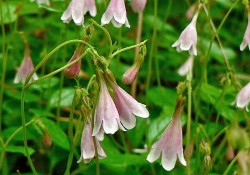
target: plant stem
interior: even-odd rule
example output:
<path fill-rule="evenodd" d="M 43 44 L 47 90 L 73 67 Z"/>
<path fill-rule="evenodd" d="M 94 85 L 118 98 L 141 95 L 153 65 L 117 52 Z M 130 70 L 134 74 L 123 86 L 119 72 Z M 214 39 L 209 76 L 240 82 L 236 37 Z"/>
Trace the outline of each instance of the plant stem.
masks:
<path fill-rule="evenodd" d="M 146 104 L 148 104 L 148 96 L 151 79 L 152 69 L 152 63 L 153 57 L 155 46 L 155 42 L 157 33 L 157 29 L 156 27 L 157 22 L 158 6 L 158 0 L 154 0 L 154 23 L 152 39 L 151 43 L 149 59 L 148 66 L 148 72 L 146 80 Z"/>
<path fill-rule="evenodd" d="M 138 15 L 137 33 L 136 36 L 136 44 L 139 44 L 141 40 L 142 28 L 143 16 L 143 12 L 140 12 Z M 132 84 L 131 90 L 131 94 L 135 99 L 136 97 L 137 81 L 137 76 L 136 78 Z M 137 58 L 139 54 L 139 51 L 140 47 L 136 47 L 135 50 L 134 63 Z"/>
<path fill-rule="evenodd" d="M 50 57 L 56 52 L 63 47 L 69 44 L 76 43 L 81 43 L 85 44 L 91 49 L 93 53 L 99 57 L 99 56 L 92 46 L 86 42 L 82 40 L 71 40 L 67 41 L 61 44 L 54 49 L 47 55 L 43 59 L 34 69 L 32 72 L 30 72 L 25 81 L 25 85 L 27 85 L 31 78 L 34 73 L 44 64 L 46 63 L 44 62 L 47 62 Z"/>
<path fill-rule="evenodd" d="M 2 168 L 3 160 L 4 158 L 5 150 L 10 142 L 23 128 L 22 127 L 18 128 L 18 129 L 14 131 L 15 132 L 11 134 L 5 143 L 4 144 L 1 138 L 2 149 L 3 149 L 1 153 L 0 160 L 0 171 Z M 26 127 L 31 124 L 37 120 L 37 118 L 35 118 L 33 119 L 27 123 L 25 124 L 25 128 Z"/>
<path fill-rule="evenodd" d="M 73 129 L 73 124 L 74 112 L 76 105 L 77 101 L 76 103 L 76 92 L 75 92 L 72 103 L 70 114 L 68 129 L 68 134 L 70 135 L 68 135 L 70 146 L 70 151 L 67 163 L 66 169 L 64 175 L 70 175 L 70 169 L 72 164 L 74 152 L 74 146 L 75 148 L 73 141 L 74 136 Z"/>
<path fill-rule="evenodd" d="M 121 53 L 128 50 L 141 46 L 146 44 L 145 43 L 147 42 L 147 40 L 143 40 L 145 41 L 139 43 L 139 44 L 134 45 L 120 49 L 119 49 L 111 55 L 111 59 L 112 58 Z"/>
<path fill-rule="evenodd" d="M 108 56 L 110 59 L 112 52 L 112 48 L 113 46 L 111 37 L 108 31 L 102 26 L 95 21 L 96 20 L 90 19 L 91 22 L 96 26 L 102 30 L 103 30 L 107 37 L 109 42 L 109 50 L 110 48 L 109 52 L 109 56 Z"/>
<path fill-rule="evenodd" d="M 3 110 L 2 112 L 3 108 L 3 95 L 5 84 L 6 68 L 7 62 L 7 58 L 6 43 L 6 39 L 4 23 L 3 18 L 3 0 L 0 0 L 0 12 L 1 10 L 0 14 L 1 18 L 0 16 L 2 35 L 2 60 L 3 58 L 2 69 L 1 83 L 0 92 L 0 135 L 1 137 L 2 125 L 2 116 Z"/>
<path fill-rule="evenodd" d="M 23 134 L 23 138 L 24 146 L 25 150 L 29 165 L 30 166 L 32 171 L 34 175 L 38 175 L 38 173 L 37 173 L 32 161 L 30 155 L 28 151 L 28 147 L 27 140 L 26 129 L 25 125 L 26 126 L 25 112 L 24 108 L 25 110 L 25 86 L 23 86 L 21 96 L 21 112 L 22 124 Z"/>
<path fill-rule="evenodd" d="M 188 84 L 188 111 L 187 126 L 186 131 L 187 129 L 186 133 L 187 131 L 186 140 L 186 147 L 187 153 L 186 157 L 187 161 L 187 175 L 190 175 L 191 174 L 190 163 L 190 140 L 191 136 L 190 138 L 191 132 L 190 134 L 191 130 L 191 118 L 192 102 L 192 78 L 191 71 L 189 71 L 187 76 Z"/>
<path fill-rule="evenodd" d="M 98 152 L 96 140 L 95 136 L 94 135 L 93 139 L 95 151 L 96 166 L 96 175 L 100 175 L 100 166 Z"/>
<path fill-rule="evenodd" d="M 238 158 L 239 152 L 230 163 L 223 174 L 223 175 L 227 175 L 234 164 Z"/>
<path fill-rule="evenodd" d="M 84 57 L 89 51 L 89 49 L 85 49 L 87 50 L 83 53 L 84 54 L 73 61 L 58 69 L 38 79 L 31 82 L 25 86 L 25 89 L 29 88 L 30 86 L 45 79 L 50 77 L 56 74 L 72 65 Z"/>

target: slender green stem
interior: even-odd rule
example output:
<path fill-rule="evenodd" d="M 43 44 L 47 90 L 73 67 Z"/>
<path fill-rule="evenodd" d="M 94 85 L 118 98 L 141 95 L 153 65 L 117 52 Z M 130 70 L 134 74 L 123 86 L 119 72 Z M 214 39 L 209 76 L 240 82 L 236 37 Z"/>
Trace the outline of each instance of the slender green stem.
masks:
<path fill-rule="evenodd" d="M 75 148 L 73 141 L 74 136 L 73 129 L 73 124 L 74 112 L 76 105 L 77 101 L 76 103 L 76 94 L 75 92 L 74 97 L 72 103 L 70 114 L 68 129 L 68 137 L 70 145 L 70 151 L 67 163 L 66 169 L 64 175 L 70 175 L 70 169 L 72 164 L 74 152 L 74 148 Z"/>
<path fill-rule="evenodd" d="M 21 96 L 21 112 L 22 124 L 23 134 L 23 138 L 24 146 L 25 150 L 29 165 L 31 168 L 34 175 L 38 175 L 38 173 L 37 173 L 32 161 L 29 153 L 28 150 L 27 138 L 26 131 L 26 127 L 25 127 L 26 125 L 25 110 L 24 111 L 25 107 L 25 89 L 23 85 Z"/>
<path fill-rule="evenodd" d="M 12 139 L 24 128 L 21 127 L 19 128 L 18 129 L 14 131 L 15 132 L 11 134 L 5 143 L 2 141 L 2 137 L 1 139 L 2 147 L 3 149 L 1 153 L 0 160 L 0 170 L 2 167 L 3 160 L 4 158 L 5 150 L 9 144 Z M 26 127 L 31 124 L 37 120 L 37 118 L 36 118 L 32 119 L 32 120 L 25 124 Z"/>
<path fill-rule="evenodd" d="M 157 32 L 156 24 L 157 24 L 158 5 L 158 0 L 154 0 L 154 22 L 153 33 L 151 43 L 149 59 L 148 64 L 148 68 L 146 82 L 146 103 L 148 103 L 148 96 L 151 79 L 152 69 L 152 62 L 155 48 L 155 44 Z"/>
<path fill-rule="evenodd" d="M 109 50 L 110 48 L 109 53 L 109 58 L 111 56 L 112 52 L 112 50 L 113 46 L 111 37 L 108 31 L 102 26 L 95 21 L 96 20 L 90 19 L 93 24 L 102 30 L 103 30 L 107 37 L 109 42 Z"/>
<path fill-rule="evenodd" d="M 34 69 L 27 77 L 25 82 L 24 86 L 27 85 L 31 78 L 34 73 L 46 62 L 47 62 L 50 57 L 56 52 L 63 47 L 69 44 L 76 43 L 81 43 L 85 44 L 91 49 L 93 53 L 99 57 L 99 56 L 92 46 L 86 42 L 82 40 L 70 40 L 68 41 L 67 41 L 61 44 L 54 49 L 47 55 L 46 56 Z"/>
<path fill-rule="evenodd" d="M 73 61 L 69 63 L 68 63 L 64 66 L 44 76 L 38 79 L 31 82 L 25 86 L 25 89 L 29 88 L 30 86 L 41 81 L 54 75 L 57 73 L 58 73 L 72 65 L 84 57 L 89 51 L 89 49 L 85 49 L 87 50 L 83 53 L 84 54 Z"/>
<path fill-rule="evenodd" d="M 93 74 L 89 81 L 87 86 L 86 90 L 89 91 L 89 89 L 96 78 L 96 77 L 95 73 L 94 76 Z"/>
<path fill-rule="evenodd" d="M 96 139 L 94 136 L 93 139 L 95 151 L 96 166 L 96 175 L 100 175 L 100 166 L 98 152 L 97 146 Z"/>
<path fill-rule="evenodd" d="M 2 56 L 3 60 L 2 65 L 2 74 L 1 79 L 0 96 L 0 135 L 1 137 L 2 125 L 2 116 L 3 110 L 2 112 L 3 108 L 3 95 L 5 84 L 6 69 L 7 63 L 7 57 L 6 44 L 6 40 L 5 29 L 3 21 L 3 0 L 0 0 L 0 12 L 1 10 L 0 14 L 2 35 Z"/>
<path fill-rule="evenodd" d="M 137 33 L 136 36 L 136 44 L 139 44 L 141 40 L 142 29 L 143 17 L 143 12 L 140 12 L 138 15 Z M 137 77 L 132 84 L 131 90 L 131 94 L 134 98 L 136 97 L 137 81 Z M 135 50 L 134 62 L 135 62 L 139 54 L 139 51 L 140 47 L 136 47 Z"/>
<path fill-rule="evenodd" d="M 188 84 L 188 113 L 186 133 L 187 133 L 186 138 L 186 147 L 187 153 L 186 157 L 187 161 L 187 174 L 189 175 L 191 174 L 190 163 L 190 144 L 191 140 L 190 142 L 191 136 L 191 120 L 192 104 L 192 78 L 191 71 L 189 71 L 187 76 Z"/>
<path fill-rule="evenodd" d="M 227 175 L 234 164 L 238 158 L 239 152 L 230 163 L 223 174 L 223 175 Z"/>
<path fill-rule="evenodd" d="M 217 148 L 212 158 L 211 164 L 212 166 L 215 161 L 221 154 L 222 149 L 226 148 L 225 147 L 225 146 L 227 139 L 228 138 L 224 137 L 220 144 L 219 143 L 219 147 L 218 145 Z"/>
<path fill-rule="evenodd" d="M 120 49 L 115 52 L 111 55 L 111 59 L 112 58 L 121 53 L 128 50 L 141 46 L 146 44 L 145 43 L 148 41 L 146 40 L 142 42 L 141 42 L 138 44 L 123 48 L 124 49 Z"/>
<path fill-rule="evenodd" d="M 225 132 L 226 132 L 229 127 L 227 126 L 221 130 L 218 134 L 213 137 L 212 144 Z"/>

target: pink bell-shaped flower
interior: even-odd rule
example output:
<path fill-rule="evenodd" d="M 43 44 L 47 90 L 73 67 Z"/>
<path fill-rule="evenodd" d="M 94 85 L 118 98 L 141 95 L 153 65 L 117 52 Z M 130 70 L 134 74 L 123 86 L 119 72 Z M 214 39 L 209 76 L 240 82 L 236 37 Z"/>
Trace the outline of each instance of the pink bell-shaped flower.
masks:
<path fill-rule="evenodd" d="M 99 139 L 95 139 L 92 135 L 92 128 L 90 123 L 87 123 L 84 127 L 82 134 L 81 143 L 81 156 L 77 163 L 81 163 L 79 162 L 83 161 L 86 163 L 89 163 L 94 157 L 95 156 L 94 139 L 96 140 L 96 143 L 98 154 L 99 159 L 103 159 L 103 158 L 107 157 L 105 153 L 98 140 Z"/>
<path fill-rule="evenodd" d="M 124 23 L 125 25 L 125 26 L 129 28 L 130 26 L 127 17 L 126 9 L 125 5 L 124 0 L 111 0 L 106 10 L 101 19 L 101 24 L 103 25 L 107 24 L 111 21 L 115 27 L 120 28 Z"/>
<path fill-rule="evenodd" d="M 119 128 L 123 130 L 125 130 L 125 128 L 121 125 L 119 115 L 115 105 L 111 96 L 110 95 L 106 85 L 103 79 L 101 77 L 100 79 L 100 87 L 99 98 L 98 103 L 95 110 L 94 121 L 93 136 L 98 136 L 96 137 L 100 140 L 102 140 L 104 136 L 103 137 L 104 132 L 107 134 L 114 134 Z"/>
<path fill-rule="evenodd" d="M 240 46 L 240 50 L 243 51 L 246 47 L 248 45 L 250 51 L 250 12 L 248 15 L 248 24 L 244 35 L 243 40 Z"/>
<path fill-rule="evenodd" d="M 189 51 L 190 55 L 197 55 L 197 47 L 196 49 L 197 39 L 196 22 L 198 17 L 198 13 L 196 13 L 193 18 L 191 22 L 182 32 L 179 38 L 172 46 L 172 47 L 176 47 L 176 48 L 178 52 L 185 51 Z"/>
<path fill-rule="evenodd" d="M 149 113 L 145 105 L 138 102 L 131 96 L 125 91 L 113 82 L 110 82 L 110 84 L 114 92 L 114 102 L 118 111 L 120 118 L 121 123 L 126 129 L 130 129 L 134 128 L 136 124 L 136 120 L 135 116 L 137 116 L 143 118 L 147 118 L 149 117 Z"/>
<path fill-rule="evenodd" d="M 132 0 L 131 4 L 132 8 L 133 11 L 138 13 L 143 11 L 145 7 L 147 0 Z"/>
<path fill-rule="evenodd" d="M 236 103 L 236 106 L 239 108 L 246 108 L 247 112 L 248 110 L 248 105 L 250 101 L 250 82 L 245 86 L 243 87 L 237 95 L 235 101 L 232 103 Z"/>
<path fill-rule="evenodd" d="M 191 74 L 192 76 L 192 72 L 193 66 L 194 56 L 190 56 L 178 70 L 178 74 L 182 76 L 186 76 L 190 70 Z"/>
<path fill-rule="evenodd" d="M 175 112 L 174 112 L 172 120 L 158 141 L 153 144 L 150 152 L 148 156 L 147 155 L 147 160 L 152 163 L 153 162 L 161 156 L 162 158 L 162 162 L 161 160 L 162 165 L 165 170 L 169 171 L 173 169 L 176 163 L 177 157 L 182 165 L 186 166 L 186 162 L 184 158 L 183 152 L 182 141 L 182 131 L 181 120 L 181 116 L 185 102 L 185 98 L 181 97 L 180 96 L 177 100 L 176 105 Z"/>
<path fill-rule="evenodd" d="M 21 67 L 19 67 L 14 79 L 14 83 L 16 84 L 20 82 L 24 83 L 26 78 L 30 72 L 34 70 L 34 66 L 32 60 L 30 56 L 30 51 L 28 47 L 28 45 L 25 50 L 25 54 L 22 62 L 20 66 Z M 34 73 L 31 78 L 31 80 L 34 79 L 32 80 L 37 80 L 38 78 L 37 74 L 35 73 Z"/>
<path fill-rule="evenodd" d="M 84 16 L 89 10 L 90 15 L 92 16 L 96 16 L 96 10 L 95 1 L 93 0 L 72 0 L 69 5 L 67 9 L 66 9 L 61 17 L 61 20 L 65 23 L 69 23 L 71 19 L 73 19 L 76 25 L 82 25 L 84 22 Z"/>

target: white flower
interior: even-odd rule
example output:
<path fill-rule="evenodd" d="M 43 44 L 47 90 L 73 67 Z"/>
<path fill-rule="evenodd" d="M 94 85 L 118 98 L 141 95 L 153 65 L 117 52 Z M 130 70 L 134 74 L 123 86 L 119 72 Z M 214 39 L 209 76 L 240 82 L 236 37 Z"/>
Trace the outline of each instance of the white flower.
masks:
<path fill-rule="evenodd" d="M 181 64 L 181 66 L 178 70 L 178 74 L 182 76 L 186 76 L 190 70 L 191 74 L 192 74 L 192 70 L 193 66 L 194 56 L 190 56 L 185 62 L 182 66 Z"/>
<path fill-rule="evenodd" d="M 125 5 L 124 0 L 111 0 L 106 10 L 101 19 L 101 24 L 103 25 L 107 24 L 111 21 L 115 27 L 121 27 L 124 23 L 125 25 L 125 26 L 129 28 L 130 26 L 127 17 L 126 9 Z"/>
<path fill-rule="evenodd" d="M 248 14 L 248 24 L 244 35 L 243 40 L 240 46 L 240 50 L 243 51 L 246 47 L 248 45 L 250 51 L 250 14 Z"/>
<path fill-rule="evenodd" d="M 92 135 L 92 128 L 90 123 L 87 123 L 84 127 L 82 134 L 81 143 L 81 156 L 78 162 L 79 164 L 82 160 L 86 163 L 88 163 L 94 158 L 95 154 L 94 141 Z M 107 157 L 98 140 L 96 138 L 96 144 L 98 153 L 98 157 L 101 159 Z"/>
<path fill-rule="evenodd" d="M 189 51 L 190 55 L 197 55 L 197 47 L 196 49 L 197 39 L 196 22 L 198 17 L 198 13 L 196 13 L 193 18 L 190 24 L 184 29 L 179 38 L 172 46 L 172 47 L 176 47 L 176 48 L 178 52 L 185 51 Z"/>
<path fill-rule="evenodd" d="M 247 85 L 242 88 L 238 94 L 237 93 L 236 100 L 232 103 L 236 103 L 236 106 L 239 108 L 243 108 L 245 107 L 248 112 L 248 105 L 250 101 L 250 81 Z"/>
<path fill-rule="evenodd" d="M 61 17 L 61 21 L 62 19 L 64 23 L 69 23 L 71 19 L 73 19 L 76 25 L 82 25 L 84 22 L 84 16 L 89 10 L 90 15 L 92 16 L 96 16 L 96 10 L 95 1 L 93 0 L 72 0 L 69 5 L 67 9 L 66 9 Z"/>

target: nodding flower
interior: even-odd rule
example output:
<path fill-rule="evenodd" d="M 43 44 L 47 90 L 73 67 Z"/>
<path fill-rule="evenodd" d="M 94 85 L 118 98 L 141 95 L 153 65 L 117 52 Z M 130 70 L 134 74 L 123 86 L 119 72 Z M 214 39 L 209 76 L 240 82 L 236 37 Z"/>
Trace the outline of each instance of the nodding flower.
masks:
<path fill-rule="evenodd" d="M 197 39 L 196 23 L 198 16 L 198 11 L 194 16 L 192 20 L 188 26 L 183 30 L 179 38 L 172 46 L 172 47 L 176 47 L 176 48 L 178 52 L 185 51 L 189 51 L 190 55 L 197 55 L 197 47 L 196 49 Z"/>
<path fill-rule="evenodd" d="M 164 169 L 168 171 L 172 170 L 174 167 L 176 163 L 177 157 L 182 165 L 186 166 L 186 162 L 184 158 L 182 143 L 182 133 L 181 116 L 185 102 L 185 98 L 181 97 L 180 96 L 177 100 L 175 109 L 172 120 L 168 126 L 163 133 L 159 140 L 153 144 L 150 152 L 147 157 L 147 160 L 152 163 L 153 162 L 161 156 L 162 158 L 161 162 Z"/>
<path fill-rule="evenodd" d="M 250 13 L 249 11 L 248 18 L 248 24 L 246 29 L 245 32 L 242 43 L 240 45 L 240 50 L 243 51 L 246 47 L 247 45 L 250 51 Z"/>
<path fill-rule="evenodd" d="M 85 161 L 83 162 L 88 163 L 94 158 L 95 154 L 94 139 L 95 139 L 97 148 L 98 156 L 101 160 L 102 159 L 106 157 L 107 157 L 105 153 L 98 140 L 99 139 L 94 138 L 92 135 L 92 130 L 91 123 L 86 123 L 88 124 L 85 124 L 82 134 L 81 143 L 81 156 L 77 163 L 80 163 L 81 161 Z"/>
<path fill-rule="evenodd" d="M 96 16 L 96 8 L 95 1 L 93 0 L 71 0 L 71 1 L 67 9 L 66 9 L 61 17 L 61 20 L 65 23 L 69 23 L 72 18 L 76 25 L 83 25 L 84 21 L 84 15 L 88 12 L 89 12 L 91 16 Z"/>
<path fill-rule="evenodd" d="M 248 84 L 243 87 L 237 95 L 235 101 L 232 103 L 237 105 L 236 106 L 236 107 L 241 108 L 246 108 L 247 112 L 248 110 L 248 105 L 250 101 L 250 81 Z"/>
<path fill-rule="evenodd" d="M 126 9 L 125 5 L 124 0 L 111 0 L 106 10 L 101 19 L 101 24 L 104 25 L 110 23 L 110 20 L 114 26 L 118 28 L 120 28 L 124 23 L 126 27 L 130 28 L 130 26 L 127 17 Z"/>
<path fill-rule="evenodd" d="M 26 78 L 30 72 L 32 72 L 34 70 L 34 66 L 30 55 L 30 49 L 27 47 L 25 50 L 25 54 L 21 64 L 17 71 L 17 72 L 14 79 L 14 83 L 16 84 L 20 82 L 24 83 Z M 37 74 L 35 73 L 34 73 L 31 78 L 31 80 L 37 80 L 38 78 Z"/>

